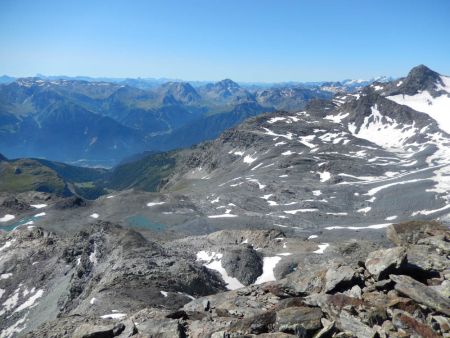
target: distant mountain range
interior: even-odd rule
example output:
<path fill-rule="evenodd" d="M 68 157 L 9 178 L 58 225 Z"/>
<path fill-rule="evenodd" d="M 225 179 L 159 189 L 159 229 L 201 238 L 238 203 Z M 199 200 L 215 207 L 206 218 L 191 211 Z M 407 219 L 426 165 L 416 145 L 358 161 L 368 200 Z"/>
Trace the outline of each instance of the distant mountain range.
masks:
<path fill-rule="evenodd" d="M 140 84 L 142 79 L 127 80 L 107 79 L 111 82 L 82 78 L 40 77 L 15 79 L 3 76 L 0 86 L 0 151 L 9 158 L 27 157 L 44 158 L 82 165 L 97 166 L 113 166 L 125 158 L 144 151 L 159 151 L 185 147 L 216 137 L 227 128 L 233 127 L 247 118 L 263 113 L 277 110 L 298 111 L 304 108 L 309 101 L 316 99 L 331 99 L 335 93 L 352 92 L 367 82 L 354 82 L 286 85 L 269 88 L 246 88 L 229 79 L 194 86 L 186 82 L 155 80 L 149 86 Z"/>

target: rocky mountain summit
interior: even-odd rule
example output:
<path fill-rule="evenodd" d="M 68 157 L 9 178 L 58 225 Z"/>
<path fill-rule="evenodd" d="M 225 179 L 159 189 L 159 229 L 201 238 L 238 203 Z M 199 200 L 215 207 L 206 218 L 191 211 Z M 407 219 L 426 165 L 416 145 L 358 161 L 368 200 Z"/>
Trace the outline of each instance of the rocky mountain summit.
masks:
<path fill-rule="evenodd" d="M 278 230 L 222 231 L 208 235 L 158 243 L 147 240 L 137 232 L 99 221 L 71 237 L 63 238 L 34 226 L 23 227 L 0 236 L 1 337 L 252 337 L 450 337 L 450 284 L 449 277 L 450 231 L 436 222 L 417 222 L 394 224 L 386 229 L 386 242 L 378 244 L 347 240 L 334 244 L 332 251 L 324 252 L 313 238 L 289 237 Z"/>

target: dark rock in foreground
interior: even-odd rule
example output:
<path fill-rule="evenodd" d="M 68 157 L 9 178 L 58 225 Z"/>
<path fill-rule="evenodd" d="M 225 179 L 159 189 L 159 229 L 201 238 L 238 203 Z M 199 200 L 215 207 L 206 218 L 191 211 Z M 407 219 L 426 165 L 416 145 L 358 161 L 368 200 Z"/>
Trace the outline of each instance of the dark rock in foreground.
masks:
<path fill-rule="evenodd" d="M 269 250 L 271 246 L 279 250 L 276 238 L 293 241 L 284 237 L 271 237 L 272 232 L 254 231 L 236 232 L 228 231 L 161 244 L 148 241 L 141 234 L 99 221 L 94 227 L 86 229 L 69 240 L 33 227 L 14 231 L 2 237 L 0 247 L 2 252 L 0 285 L 2 292 L 0 319 L 3 327 L 2 336 L 53 337 L 260 337 L 450 337 L 449 267 L 448 252 L 449 231 L 437 223 L 417 223 L 409 228 L 401 224 L 388 227 L 387 234 L 397 233 L 394 247 L 375 250 L 368 254 L 361 250 L 359 260 L 346 262 L 338 254 L 339 250 L 315 260 L 318 255 L 305 252 L 296 255 L 297 269 L 284 278 L 256 285 L 250 283 L 262 268 L 258 265 L 265 254 L 242 242 L 243 237 Z M 205 267 L 206 263 L 194 259 L 200 249 L 221 252 L 225 270 L 244 280 L 249 276 L 249 286 L 225 292 L 219 274 Z M 418 262 L 419 258 L 429 252 L 429 261 Z M 348 248 L 349 243 L 342 243 L 342 248 Z"/>

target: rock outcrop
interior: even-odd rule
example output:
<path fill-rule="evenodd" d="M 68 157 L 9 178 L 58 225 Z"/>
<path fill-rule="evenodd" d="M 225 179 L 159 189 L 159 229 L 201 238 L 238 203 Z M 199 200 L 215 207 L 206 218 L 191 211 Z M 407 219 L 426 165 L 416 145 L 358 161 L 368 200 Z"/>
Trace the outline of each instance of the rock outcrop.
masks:
<path fill-rule="evenodd" d="M 10 234 L 2 260 L 2 288 L 10 273 L 19 280 L 26 280 L 22 272 L 11 266 L 10 249 L 23 252 L 25 256 L 14 258 L 16 263 L 26 257 L 27 248 L 35 261 L 45 262 L 53 271 L 43 269 L 33 281 L 34 290 L 21 283 L 17 299 L 28 305 L 32 300 L 23 298 L 27 292 L 40 301 L 26 310 L 3 296 L 3 314 L 15 319 L 1 334 L 7 337 L 14 336 L 29 317 L 36 321 L 35 309 L 48 318 L 29 330 L 26 337 L 209 337 L 213 338 L 240 337 L 450 337 L 449 271 L 448 248 L 450 232 L 438 223 L 425 223 L 408 228 L 402 225 L 393 225 L 388 228 L 389 237 L 397 233 L 392 247 L 373 251 L 352 263 L 337 262 L 335 257 L 324 257 L 322 261 L 299 261 L 297 270 L 282 279 L 257 285 L 253 284 L 225 292 L 217 274 L 208 273 L 209 269 L 190 257 L 189 250 L 170 250 L 168 244 L 150 243 L 137 233 L 99 222 L 94 229 L 81 233 L 72 241 L 58 238 L 37 228 L 26 231 L 16 231 L 14 239 Z M 240 244 L 241 237 L 226 237 L 223 232 L 185 241 L 195 245 L 212 246 L 215 238 L 226 245 L 221 248 L 227 269 L 234 272 L 243 270 L 257 257 L 248 243 Z M 49 276 L 60 276 L 61 289 L 67 289 L 68 293 L 61 292 L 58 299 L 59 312 L 51 317 L 42 308 L 50 304 L 49 286 L 54 279 Z M 429 262 L 418 263 L 419 252 L 433 254 Z M 264 234 L 249 231 L 245 234 L 251 241 Z M 5 292 L 13 295 L 18 284 Z M 37 297 L 37 290 L 44 290 L 43 295 Z M 29 314 L 20 322 L 25 310 Z M 59 275 L 56 266 L 65 272 Z M 58 295 L 53 291 L 52 299 Z"/>

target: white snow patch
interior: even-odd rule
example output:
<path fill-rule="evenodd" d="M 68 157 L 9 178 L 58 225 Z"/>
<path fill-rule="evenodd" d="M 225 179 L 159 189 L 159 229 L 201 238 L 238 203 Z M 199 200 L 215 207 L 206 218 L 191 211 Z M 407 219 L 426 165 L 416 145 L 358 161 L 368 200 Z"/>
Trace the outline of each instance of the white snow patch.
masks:
<path fill-rule="evenodd" d="M 423 91 L 411 96 L 412 95 L 405 95 L 401 94 L 387 97 L 389 99 L 399 104 L 407 106 L 417 111 L 422 112 L 427 114 L 436 121 L 441 129 L 446 132 L 450 134 L 450 97 L 444 94 L 434 98 L 431 95 L 428 91 Z"/>
<path fill-rule="evenodd" d="M 401 185 L 414 183 L 422 181 L 431 180 L 430 178 L 426 178 L 424 179 L 415 179 L 404 181 L 397 182 L 391 183 L 373 188 L 369 190 L 365 195 L 372 196 L 376 194 L 380 191 L 384 189 L 392 187 L 392 186 Z"/>
<path fill-rule="evenodd" d="M 339 123 L 349 115 L 349 113 L 341 113 L 337 115 L 329 115 L 325 117 L 324 118 L 324 119 L 329 120 L 335 123 Z"/>
<path fill-rule="evenodd" d="M 278 263 L 281 259 L 281 257 L 275 256 L 273 257 L 264 257 L 263 260 L 263 272 L 257 279 L 254 284 L 260 284 L 271 281 L 275 281 L 276 279 L 274 273 L 274 269 Z"/>
<path fill-rule="evenodd" d="M 248 178 L 246 178 L 247 181 L 252 182 L 257 184 L 260 190 L 264 189 L 267 186 L 262 184 L 256 179 Z"/>
<path fill-rule="evenodd" d="M 222 266 L 221 261 L 223 255 L 219 253 L 206 251 L 199 251 L 196 255 L 197 257 L 197 261 L 203 261 L 208 263 L 202 264 L 208 268 L 219 272 L 227 285 L 225 286 L 230 290 L 232 290 L 244 287 L 237 279 L 228 275 L 226 271 Z"/>
<path fill-rule="evenodd" d="M 15 309 L 13 313 L 19 312 L 24 310 L 33 306 L 38 299 L 41 298 L 44 293 L 45 292 L 41 289 L 39 290 L 37 290 L 35 294 L 29 297 L 28 300 Z"/>
<path fill-rule="evenodd" d="M 343 229 L 354 230 L 373 229 L 380 229 L 385 228 L 392 224 L 393 223 L 384 223 L 382 224 L 377 224 L 366 226 L 356 227 L 358 226 L 332 226 L 324 228 L 327 230 L 339 230 Z"/>
<path fill-rule="evenodd" d="M 360 213 L 365 213 L 365 214 L 369 212 L 372 208 L 370 207 L 366 207 L 364 208 L 358 209 L 357 212 Z"/>
<path fill-rule="evenodd" d="M 2 280 L 10 278 L 13 274 L 11 273 L 4 273 L 0 275 L 0 279 Z"/>
<path fill-rule="evenodd" d="M 121 319 L 127 316 L 125 315 L 127 314 L 121 313 L 113 313 L 111 314 L 102 315 L 101 318 L 103 319 Z"/>
<path fill-rule="evenodd" d="M 308 240 L 318 238 L 318 235 L 310 235 L 308 238 Z"/>
<path fill-rule="evenodd" d="M 396 215 L 392 216 L 390 216 L 385 218 L 386 221 L 391 221 L 396 219 L 399 217 Z"/>
<path fill-rule="evenodd" d="M 208 218 L 230 218 L 239 216 L 234 214 L 228 213 L 223 213 L 225 214 L 213 215 L 208 216 Z"/>
<path fill-rule="evenodd" d="M 225 269 L 223 267 L 221 263 L 221 260 L 214 260 L 208 264 L 203 265 L 208 268 L 216 271 L 220 273 L 222 277 L 226 284 L 227 289 L 232 290 L 238 289 L 244 287 L 244 285 L 236 278 L 229 276 Z"/>
<path fill-rule="evenodd" d="M 10 214 L 6 214 L 6 215 L 0 218 L 0 222 L 7 222 L 11 220 L 15 219 L 15 216 Z"/>
<path fill-rule="evenodd" d="M 300 209 L 284 211 L 284 213 L 291 214 L 304 213 L 312 212 L 316 212 L 319 210 L 317 209 L 310 208 L 306 208 L 304 209 Z"/>
<path fill-rule="evenodd" d="M 448 205 L 447 205 L 438 209 L 430 210 L 425 210 L 417 211 L 412 213 L 412 216 L 423 215 L 428 215 L 436 213 L 450 209 L 450 204 Z"/>
<path fill-rule="evenodd" d="M 37 218 L 38 217 L 42 217 L 46 215 L 46 213 L 45 212 L 39 213 L 33 216 Z"/>
<path fill-rule="evenodd" d="M 285 117 L 274 117 L 270 119 L 267 122 L 271 124 L 275 123 L 275 122 L 287 120 L 286 119 Z"/>
<path fill-rule="evenodd" d="M 321 190 L 316 190 L 312 191 L 312 192 L 314 196 L 318 196 L 322 195 L 322 194 Z"/>
<path fill-rule="evenodd" d="M 311 141 L 315 139 L 316 135 L 307 135 L 309 136 L 305 136 L 299 137 L 299 139 L 300 143 L 304 144 L 306 146 L 311 149 L 316 147 L 317 146 L 309 141 Z"/>
<path fill-rule="evenodd" d="M 325 250 L 329 247 L 329 243 L 323 243 L 318 245 L 319 247 L 320 248 L 314 251 L 313 252 L 313 253 L 322 254 L 323 254 Z"/>
<path fill-rule="evenodd" d="M 257 169 L 258 168 L 264 164 L 262 163 L 259 164 L 254 167 L 250 169 L 252 170 L 250 171 L 253 171 Z"/>
<path fill-rule="evenodd" d="M 246 163 L 250 164 L 257 160 L 257 158 L 255 157 L 250 156 L 252 155 L 246 155 L 243 160 L 244 163 Z"/>
<path fill-rule="evenodd" d="M 24 325 L 20 327 L 20 325 L 25 323 L 27 317 L 27 313 L 25 316 L 17 320 L 14 324 L 7 328 L 2 330 L 0 334 L 0 337 L 5 338 L 7 338 L 15 336 L 16 333 L 19 333 L 24 330 L 26 326 Z"/>
<path fill-rule="evenodd" d="M 266 131 L 265 135 L 273 136 L 277 138 L 280 137 L 282 137 L 289 140 L 292 140 L 293 134 L 289 132 L 286 134 L 285 135 L 281 134 L 277 134 L 267 128 L 261 128 L 264 129 Z"/>
<path fill-rule="evenodd" d="M 39 209 L 47 207 L 47 204 L 36 204 L 32 205 L 29 205 L 34 208 Z"/>
<path fill-rule="evenodd" d="M 356 137 L 365 139 L 382 147 L 393 150 L 397 150 L 402 149 L 407 140 L 417 134 L 418 129 L 414 127 L 414 122 L 412 125 L 400 124 L 388 116 L 383 116 L 379 111 L 376 104 L 375 106 L 371 107 L 371 115 L 365 117 L 363 122 L 358 131 L 356 133 L 357 126 L 353 123 L 348 126 L 350 132 Z"/>
<path fill-rule="evenodd" d="M 99 216 L 99 214 L 95 213 L 94 213 L 89 216 L 92 218 L 97 219 Z"/>
<path fill-rule="evenodd" d="M 151 202 L 147 203 L 147 206 L 150 207 L 158 205 L 161 205 L 167 203 L 163 201 L 159 202 Z"/>
<path fill-rule="evenodd" d="M 326 171 L 322 172 L 318 172 L 319 176 L 320 176 L 320 180 L 321 182 L 325 182 L 329 180 L 331 177 L 331 173 Z"/>
<path fill-rule="evenodd" d="M 94 305 L 97 300 L 94 296 L 92 299 L 91 297 L 90 304 L 93 305 Z"/>
<path fill-rule="evenodd" d="M 13 239 L 6 241 L 4 245 L 1 248 L 0 246 L 0 251 L 2 251 L 10 247 L 12 244 L 13 243 L 17 240 L 16 239 Z"/>
<path fill-rule="evenodd" d="M 161 290 L 160 292 L 165 298 L 168 297 L 168 292 L 164 291 Z"/>

